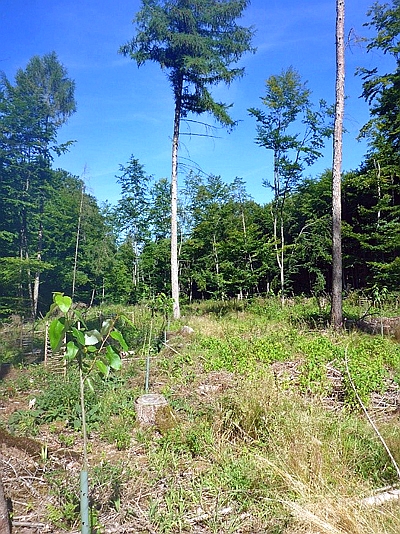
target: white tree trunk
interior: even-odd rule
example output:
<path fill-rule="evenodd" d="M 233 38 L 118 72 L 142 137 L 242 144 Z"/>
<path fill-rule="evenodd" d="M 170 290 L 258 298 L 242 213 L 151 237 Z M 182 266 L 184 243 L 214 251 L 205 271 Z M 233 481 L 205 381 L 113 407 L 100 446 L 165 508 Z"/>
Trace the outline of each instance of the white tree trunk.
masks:
<path fill-rule="evenodd" d="M 37 268 L 34 279 L 33 287 L 32 302 L 32 307 L 33 319 L 35 319 L 37 314 L 38 302 L 39 298 L 40 276 L 40 272 L 39 268 Z M 43 232 L 42 225 L 40 222 L 39 236 L 38 241 L 39 241 L 38 245 L 37 260 L 41 262 L 41 256 L 42 240 Z"/>
<path fill-rule="evenodd" d="M 178 239 L 177 216 L 178 181 L 178 156 L 179 140 L 180 118 L 181 109 L 180 108 L 180 100 L 175 105 L 174 130 L 172 146 L 172 161 L 171 184 L 171 287 L 173 303 L 173 315 L 174 319 L 180 319 L 179 289 L 179 275 L 178 252 Z"/>
<path fill-rule="evenodd" d="M 342 219 L 341 210 L 341 183 L 342 161 L 343 129 L 344 103 L 345 77 L 345 55 L 344 34 L 345 0 L 336 0 L 336 94 L 335 113 L 333 145 L 332 192 L 332 292 L 331 321 L 334 328 L 338 329 L 342 327 L 343 320 L 342 313 L 342 261 L 341 228 Z"/>

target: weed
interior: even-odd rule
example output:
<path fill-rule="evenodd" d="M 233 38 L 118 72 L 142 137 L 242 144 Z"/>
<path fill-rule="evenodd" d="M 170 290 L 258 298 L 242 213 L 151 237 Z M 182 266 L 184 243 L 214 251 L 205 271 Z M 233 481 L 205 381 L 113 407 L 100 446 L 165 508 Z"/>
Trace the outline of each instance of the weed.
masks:
<path fill-rule="evenodd" d="M 196 423 L 184 426 L 181 425 L 171 429 L 165 433 L 159 441 L 159 445 L 162 449 L 172 451 L 178 454 L 189 455 L 193 458 L 206 454 L 206 451 L 209 450 L 213 443 L 214 439 L 211 425 L 206 421 L 197 421 Z"/>
<path fill-rule="evenodd" d="M 329 394 L 332 386 L 327 378 L 326 363 L 333 361 L 337 358 L 339 351 L 328 337 L 316 334 L 318 335 L 311 337 L 304 336 L 299 347 L 304 356 L 304 360 L 300 369 L 301 373 L 299 382 L 302 389 L 315 394 Z"/>
<path fill-rule="evenodd" d="M 45 471 L 45 476 L 48 482 L 52 499 L 51 503 L 47 504 L 47 519 L 53 524 L 61 528 L 65 529 L 75 525 L 79 517 L 79 496 L 74 492 L 74 487 L 79 487 L 79 484 L 75 476 L 71 476 L 65 477 L 65 472 L 57 470 Z"/>
<path fill-rule="evenodd" d="M 152 372 L 152 385 L 167 396 L 177 420 L 172 428 L 146 430 L 135 428 L 134 400 L 141 391 L 136 364 L 96 385 L 97 395 L 89 399 L 93 427 L 98 426 L 98 432 L 92 432 L 89 477 L 92 487 L 91 498 L 93 517 L 97 531 L 106 531 L 113 521 L 137 520 L 139 530 L 171 534 L 179 532 L 207 532 L 211 533 L 266 532 L 273 534 L 344 532 L 348 534 L 395 532 L 400 531 L 400 515 L 397 508 L 387 503 L 372 512 L 359 506 L 360 498 L 369 495 L 371 489 L 396 482 L 396 473 L 378 439 L 356 409 L 356 400 L 345 374 L 344 354 L 347 346 L 349 371 L 359 393 L 366 402 L 372 392 L 385 391 L 388 375 L 400 377 L 400 347 L 390 339 L 362 334 L 338 334 L 320 327 L 315 300 L 292 300 L 283 310 L 279 298 L 240 303 L 200 304 L 189 320 L 196 332 L 190 341 L 156 357 Z M 33 410 L 16 412 L 11 424 L 19 432 L 40 434 L 52 439 L 77 451 L 81 443 L 73 429 L 76 395 L 69 380 L 39 372 L 36 366 L 21 370 L 26 374 L 12 394 L 30 398 L 35 388 L 36 405 Z M 57 532 L 63 529 L 76 530 L 78 522 L 77 472 L 53 471 L 51 453 L 43 475 L 49 488 L 47 515 Z M 330 377 L 326 375 L 327 363 L 342 370 L 347 406 L 327 411 L 319 399 L 329 393 Z M 398 461 L 400 446 L 400 428 L 397 418 L 388 416 L 387 422 L 378 419 L 379 430 Z M 271 362 L 295 362 L 301 374 L 290 375 L 285 387 L 271 375 Z M 137 309 L 132 321 L 142 333 L 150 316 Z M 218 388 L 198 389 L 198 384 L 213 384 L 218 379 Z"/>
<path fill-rule="evenodd" d="M 93 467 L 90 474 L 92 490 L 92 508 L 101 509 L 111 507 L 114 509 L 121 506 L 121 497 L 122 488 L 129 478 L 135 475 L 132 470 L 126 462 L 118 461 L 114 463 L 110 461 L 104 461 Z"/>
<path fill-rule="evenodd" d="M 388 375 L 384 363 L 384 355 L 375 338 L 364 337 L 357 339 L 357 342 L 350 345 L 346 352 L 347 356 L 347 367 L 344 362 L 341 367 L 343 373 L 346 392 L 346 401 L 349 406 L 358 406 L 358 401 L 354 391 L 353 384 L 356 389 L 359 396 L 364 404 L 368 404 L 371 392 L 382 392 L 384 388 L 384 378 Z"/>
<path fill-rule="evenodd" d="M 8 422 L 8 428 L 13 432 L 26 436 L 35 436 L 38 434 L 38 430 L 37 421 L 43 413 L 39 410 L 17 410 L 12 413 L 9 417 Z"/>
<path fill-rule="evenodd" d="M 122 415 L 120 416 L 114 416 L 110 418 L 102 425 L 101 434 L 108 442 L 116 445 L 117 450 L 123 450 L 128 449 L 131 443 L 132 435 L 132 429 L 133 425 L 128 418 Z"/>

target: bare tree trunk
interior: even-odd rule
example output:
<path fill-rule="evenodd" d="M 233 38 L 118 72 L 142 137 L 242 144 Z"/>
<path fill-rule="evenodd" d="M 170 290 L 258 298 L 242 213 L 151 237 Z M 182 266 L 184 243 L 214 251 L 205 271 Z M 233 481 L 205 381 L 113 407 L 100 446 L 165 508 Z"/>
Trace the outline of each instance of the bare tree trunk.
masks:
<path fill-rule="evenodd" d="M 251 273 L 254 273 L 254 267 L 253 258 L 251 252 L 248 251 L 248 245 L 247 232 L 245 216 L 243 205 L 241 205 L 241 213 L 242 223 L 243 233 L 244 239 L 245 253 L 247 256 Z M 257 280 L 256 285 L 256 290 L 258 294 L 259 292 L 259 284 Z"/>
<path fill-rule="evenodd" d="M 171 287 L 173 303 L 173 315 L 174 319 L 180 319 L 179 289 L 179 275 L 178 252 L 178 239 L 177 216 L 178 181 L 178 154 L 179 142 L 182 88 L 183 86 L 183 80 L 180 80 L 180 87 L 178 87 L 176 94 L 174 124 L 174 129 L 172 147 L 172 161 L 171 184 Z"/>
<path fill-rule="evenodd" d="M 374 165 L 377 175 L 377 185 L 378 201 L 378 205 L 380 205 L 381 197 L 381 169 L 379 161 L 378 161 L 374 159 Z M 379 227 L 380 223 L 381 215 L 381 211 L 382 210 L 378 209 L 377 218 L 377 227 Z"/>
<path fill-rule="evenodd" d="M 32 303 L 33 309 L 33 320 L 36 318 L 38 305 L 39 296 L 40 278 L 40 271 L 38 265 L 35 275 L 33 286 L 33 299 Z M 41 262 L 41 258 L 43 239 L 43 226 L 41 220 L 39 224 L 38 241 L 37 260 Z"/>
<path fill-rule="evenodd" d="M 280 267 L 280 272 L 281 294 L 281 302 L 283 306 L 285 303 L 285 284 L 284 261 L 284 247 L 285 243 L 284 236 L 284 232 L 283 219 L 281 215 L 280 228 L 281 236 L 280 259 L 279 265 Z"/>
<path fill-rule="evenodd" d="M 76 236 L 75 249 L 74 259 L 73 276 L 72 285 L 71 298 L 73 299 L 75 295 L 75 288 L 76 280 L 77 266 L 79 246 L 81 226 L 83 207 L 84 189 L 84 185 L 82 185 L 81 194 L 80 206 L 78 220 L 77 232 Z"/>
<path fill-rule="evenodd" d="M 284 264 L 284 234 L 283 221 L 281 217 L 280 224 L 280 246 L 278 246 L 278 216 L 276 210 L 274 212 L 271 207 L 271 212 L 273 219 L 273 228 L 274 242 L 275 254 L 280 275 L 281 302 L 283 306 L 285 303 L 285 292 L 284 294 L 285 287 Z"/>
<path fill-rule="evenodd" d="M 336 0 L 336 94 L 335 113 L 333 145 L 332 192 L 332 288 L 331 323 L 335 329 L 340 329 L 343 323 L 342 300 L 342 260 L 341 227 L 342 220 L 341 209 L 341 182 L 342 160 L 343 130 L 345 76 L 345 57 L 344 34 L 345 0 Z"/>
<path fill-rule="evenodd" d="M 134 288 L 136 289 L 138 285 L 139 272 L 138 265 L 138 245 L 135 237 L 132 244 L 133 249 L 134 259 L 132 278 Z M 136 231 L 135 234 L 136 236 Z"/>

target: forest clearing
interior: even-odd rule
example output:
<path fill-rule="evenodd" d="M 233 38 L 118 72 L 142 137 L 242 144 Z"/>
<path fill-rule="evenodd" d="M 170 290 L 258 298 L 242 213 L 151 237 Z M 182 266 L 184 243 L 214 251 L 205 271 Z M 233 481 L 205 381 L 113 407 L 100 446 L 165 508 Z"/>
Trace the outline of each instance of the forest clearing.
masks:
<path fill-rule="evenodd" d="M 76 57 L 64 48 L 68 66 L 86 84 L 91 71 L 94 85 L 76 131 L 90 137 L 90 158 L 102 161 L 101 178 L 116 172 L 102 204 L 91 193 L 86 165 L 80 177 L 54 163 L 74 148 L 75 139 L 58 135 L 77 111 L 76 84 L 55 51 L 35 50 L 33 57 L 16 60 L 0 77 L 0 534 L 397 534 L 400 530 L 400 179 L 399 46 L 400 0 L 385 4 L 374 3 L 365 16 L 365 36 L 345 31 L 345 2 L 309 2 L 307 13 L 296 2 L 281 4 L 282 33 L 275 38 L 277 20 L 269 19 L 271 6 L 257 0 L 251 15 L 264 33 L 256 51 L 257 28 L 245 16 L 250 0 L 140 0 L 131 30 L 116 23 L 118 47 L 100 49 L 105 33 L 95 31 L 94 16 L 107 21 L 106 35 L 111 34 L 115 7 L 92 2 L 80 33 L 97 55 L 83 62 L 79 40 Z M 346 117 L 345 56 L 350 45 L 363 47 L 362 64 L 352 67 L 369 117 Z M 292 25 L 307 29 L 306 41 L 316 52 L 324 42 L 333 45 L 320 65 L 310 53 L 300 60 L 303 67 L 312 67 L 317 90 L 327 93 L 328 99 L 316 98 L 292 60 L 298 50 Z M 352 141 L 364 140 L 366 152 L 351 170 L 341 168 L 348 121 L 358 125 Z M 65 3 L 48 12 L 54 22 L 47 43 L 69 33 L 86 3 L 70 2 L 69 27 L 62 33 Z M 274 56 L 279 42 L 288 45 L 287 63 L 272 73 L 265 56 Z M 250 82 L 240 89 L 245 69 L 264 78 L 264 94 L 255 96 Z M 244 141 L 226 145 L 227 135 L 245 124 L 253 121 Z M 256 175 L 269 194 L 260 202 L 248 194 Z M 105 103 L 124 104 L 123 115 L 101 120 Z M 226 176 L 219 174 L 214 142 L 225 146 Z M 127 59 L 146 70 L 146 79 L 137 73 L 121 78 Z M 235 166 L 250 152 L 248 142 L 261 150 L 240 173 Z M 307 23 L 326 21 L 329 6 L 329 23 L 317 39 Z M 116 169 L 113 158 L 117 144 L 130 148 Z M 332 155 L 317 174 L 312 166 L 325 159 L 331 142 Z M 334 100 L 325 74 L 335 74 Z M 106 99 L 96 92 L 103 82 L 109 82 Z M 231 98 L 240 102 L 241 116 L 233 113 Z M 167 122 L 172 130 L 158 137 Z M 104 129 L 106 144 L 96 141 Z M 112 183 L 121 189 L 117 198 Z"/>
<path fill-rule="evenodd" d="M 91 532 L 104 533 L 313 533 L 398 533 L 400 526 L 398 500 L 367 506 L 365 499 L 388 487 L 397 492 L 400 436 L 400 359 L 398 301 L 388 302 L 384 310 L 373 307 L 366 310 L 355 296 L 344 301 L 345 317 L 381 320 L 382 311 L 394 327 L 388 335 L 364 333 L 354 328 L 341 334 L 328 327 L 328 310 L 317 306 L 315 299 L 292 299 L 283 308 L 278 298 L 223 302 L 207 301 L 184 307 L 182 320 L 168 324 L 164 311 L 149 307 L 92 309 L 84 311 L 85 321 L 93 327 L 106 316 L 126 315 L 131 320 L 117 324 L 130 349 L 122 354 L 121 370 L 112 370 L 106 378 L 96 371 L 91 373 L 93 390 L 86 386 Z M 79 533 L 79 473 L 82 461 L 82 430 L 79 400 L 79 382 L 76 365 L 64 366 L 59 357 L 49 355 L 46 366 L 43 362 L 43 323 L 36 326 L 34 361 L 20 349 L 21 327 L 14 316 L 14 322 L 3 322 L 1 338 L 2 379 L 0 383 L 1 435 L 2 439 L 1 462 L 5 495 L 12 507 L 13 534 L 52 532 Z M 146 391 L 146 360 L 149 364 L 147 391 L 164 395 L 170 408 L 161 412 L 153 426 L 141 428 L 136 419 L 135 400 Z M 393 456 L 394 464 L 363 412 L 363 405 Z"/>

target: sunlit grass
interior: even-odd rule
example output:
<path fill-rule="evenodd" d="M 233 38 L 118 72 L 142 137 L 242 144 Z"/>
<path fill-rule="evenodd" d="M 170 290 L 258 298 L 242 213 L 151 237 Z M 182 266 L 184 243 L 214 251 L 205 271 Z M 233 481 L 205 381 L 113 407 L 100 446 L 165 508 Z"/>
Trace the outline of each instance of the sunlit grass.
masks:
<path fill-rule="evenodd" d="M 371 508 L 362 505 L 362 499 L 375 489 L 398 482 L 396 472 L 381 443 L 361 412 L 351 381 L 368 408 L 371 393 L 385 392 L 389 378 L 399 378 L 400 360 L 399 345 L 393 339 L 356 332 L 335 333 L 324 325 L 324 314 L 313 299 L 293 299 L 283 309 L 278 298 L 249 302 L 201 303 L 185 308 L 183 318 L 166 326 L 173 333 L 166 344 L 151 343 L 150 389 L 165 395 L 174 413 L 173 424 L 145 430 L 136 427 L 134 407 L 135 398 L 143 392 L 145 365 L 143 347 L 150 333 L 159 336 L 164 320 L 143 307 L 124 310 L 129 319 L 125 327 L 134 351 L 124 357 L 124 369 L 98 388 L 98 396 L 93 398 L 92 457 L 93 496 L 101 522 L 111 516 L 122 525 L 138 521 L 143 531 L 174 534 L 196 532 L 208 533 L 335 534 L 382 534 L 400 532 L 400 513 L 397 506 L 390 503 Z M 14 394 L 24 395 L 35 389 L 37 407 L 44 411 L 38 417 L 28 408 L 15 416 L 9 429 L 41 437 L 43 419 L 52 433 L 70 447 L 79 445 L 78 432 L 72 440 L 74 398 L 60 378 L 39 373 L 37 369 L 15 381 Z M 58 499 L 49 511 L 58 525 L 75 521 L 71 482 L 58 473 L 51 489 Z M 400 462 L 400 421 L 387 410 L 379 415 L 376 425 L 396 458 Z M 334 368 L 342 377 L 343 399 L 326 404 L 333 387 L 328 368 Z M 53 411 L 65 423 L 61 437 L 57 421 L 51 421 Z M 195 331 L 186 337 L 178 333 L 183 324 Z M 121 313 L 122 309 L 109 307 L 107 313 Z M 351 380 L 346 374 L 346 358 Z M 2 399 L 8 394 L 3 385 Z M 94 311 L 91 320 L 99 319 Z"/>

